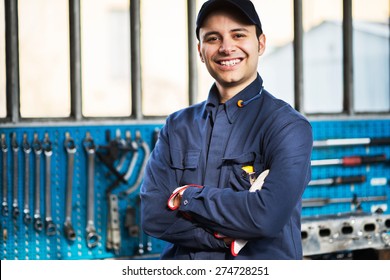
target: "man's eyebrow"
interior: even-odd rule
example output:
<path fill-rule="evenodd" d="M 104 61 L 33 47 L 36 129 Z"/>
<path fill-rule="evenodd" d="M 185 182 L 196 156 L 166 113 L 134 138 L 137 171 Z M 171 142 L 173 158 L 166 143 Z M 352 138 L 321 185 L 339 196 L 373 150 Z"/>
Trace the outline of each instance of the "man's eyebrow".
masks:
<path fill-rule="evenodd" d="M 219 32 L 215 31 L 208 31 L 210 32 L 206 32 L 204 35 L 204 37 L 206 37 L 212 35 L 219 35 Z"/>
<path fill-rule="evenodd" d="M 246 28 L 242 27 L 243 28 L 239 27 L 241 28 L 235 28 L 229 31 L 232 32 L 248 32 L 250 31 Z M 217 31 L 209 31 L 210 32 L 206 32 L 204 35 L 204 37 L 206 37 L 212 35 L 217 35 L 221 34 Z"/>
<path fill-rule="evenodd" d="M 240 32 L 245 31 L 243 32 L 248 32 L 250 31 L 246 28 L 242 27 L 243 28 L 236 28 L 231 30 L 230 32 Z"/>

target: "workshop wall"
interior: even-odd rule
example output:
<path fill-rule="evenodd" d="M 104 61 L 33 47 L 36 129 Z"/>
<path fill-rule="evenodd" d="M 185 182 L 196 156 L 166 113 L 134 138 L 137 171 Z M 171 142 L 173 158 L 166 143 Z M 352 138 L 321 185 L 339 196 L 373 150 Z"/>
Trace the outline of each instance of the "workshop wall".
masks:
<path fill-rule="evenodd" d="M 140 230 L 139 188 L 144 165 L 154 145 L 161 124 L 133 124 L 127 125 L 54 126 L 48 127 L 1 127 L 1 190 L 2 197 L 0 259 L 90 259 L 123 258 L 128 259 L 157 258 L 165 243 L 146 235 Z M 390 120 L 340 120 L 334 121 L 312 121 L 315 144 L 312 156 L 312 181 L 304 193 L 302 214 L 304 251 L 309 255 L 329 252 L 338 248 L 321 246 L 321 242 L 329 244 L 329 239 L 338 240 L 331 232 L 337 229 L 337 216 L 341 224 L 347 221 L 371 218 L 374 229 L 370 228 L 371 244 L 377 248 L 384 248 L 390 246 L 384 239 L 390 235 L 389 183 L 390 175 Z M 369 139 L 367 143 L 355 143 L 348 140 L 342 145 L 331 142 L 317 142 L 321 140 L 359 138 Z M 358 246 L 340 248 L 344 250 L 370 247 L 370 243 L 360 240 Z M 67 217 L 66 201 L 70 186 L 72 190 L 70 205 L 71 216 Z M 86 230 L 90 213 L 97 236 Z M 89 206 L 88 184 L 93 186 L 93 204 Z M 328 235 L 318 236 L 318 230 L 328 224 Z M 65 221 L 73 226 L 74 234 L 65 231 Z M 72 152 L 74 156 L 73 171 L 68 165 Z M 43 224 L 40 230 L 36 214 L 40 214 Z M 53 231 L 45 227 L 51 220 L 55 226 Z M 88 176 L 88 172 L 93 172 L 93 183 Z M 26 214 L 29 210 L 31 221 L 26 220 Z M 354 224 L 364 227 L 368 225 L 364 222 Z M 32 149 L 27 153 L 26 142 Z M 383 139 L 377 144 L 376 139 Z M 88 160 L 88 155 L 95 158 Z M 354 228 L 350 234 L 357 232 Z M 39 154 L 39 143 L 42 149 Z M 369 162 L 358 162 L 363 159 Z M 316 246 L 312 247 L 314 239 Z"/>

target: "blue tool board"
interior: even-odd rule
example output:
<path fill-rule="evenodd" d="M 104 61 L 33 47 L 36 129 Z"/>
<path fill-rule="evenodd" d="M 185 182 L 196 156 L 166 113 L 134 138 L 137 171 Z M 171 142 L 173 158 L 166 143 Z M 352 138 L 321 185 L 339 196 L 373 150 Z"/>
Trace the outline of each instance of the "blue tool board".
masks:
<path fill-rule="evenodd" d="M 128 259 L 157 258 L 164 246 L 163 241 L 143 235 L 132 236 L 124 226 L 126 216 L 126 210 L 130 205 L 134 210 L 135 223 L 139 225 L 139 207 L 138 190 L 119 200 L 119 217 L 121 221 L 121 247 L 117 253 L 106 249 L 107 208 L 105 192 L 114 180 L 107 166 L 96 160 L 94 183 L 95 205 L 94 210 L 97 233 L 101 237 L 96 247 L 88 248 L 86 241 L 87 207 L 87 156 L 82 144 L 88 132 L 98 148 L 108 146 L 107 134 L 112 140 L 119 131 L 122 137 L 129 131 L 134 139 L 137 132 L 152 150 L 156 131 L 161 128 L 161 124 L 97 125 L 92 124 L 87 126 L 4 127 L 0 128 L 0 133 L 5 135 L 8 148 L 7 159 L 7 197 L 9 209 L 8 217 L 0 214 L 2 239 L 0 253 L 0 259 L 98 259 L 115 258 Z M 28 224 L 23 223 L 24 175 L 24 152 L 20 149 L 18 155 L 18 197 L 21 214 L 15 218 L 12 214 L 13 180 L 11 137 L 15 132 L 20 147 L 25 133 L 31 145 L 35 133 L 42 142 L 46 133 L 52 144 L 53 152 L 51 166 L 51 198 L 52 214 L 57 230 L 55 235 L 47 237 L 45 230 L 38 232 L 34 229 L 32 223 Z M 388 161 L 383 163 L 350 167 L 338 166 L 312 166 L 312 180 L 340 176 L 364 175 L 366 179 L 364 183 L 330 186 L 308 186 L 303 196 L 304 199 L 313 198 L 352 198 L 354 194 L 359 197 L 388 196 L 384 201 L 363 202 L 361 206 L 363 211 L 370 212 L 380 207 L 385 213 L 389 213 L 390 191 L 389 185 L 390 173 L 390 165 Z M 347 138 L 373 138 L 390 137 L 390 120 L 357 120 L 311 121 L 315 140 Z M 72 220 L 76 235 L 75 241 L 68 241 L 64 236 L 64 230 L 67 171 L 67 154 L 64 145 L 66 132 L 70 135 L 76 145 L 72 201 Z M 369 155 L 384 154 L 390 158 L 390 145 L 373 146 L 359 145 L 357 146 L 327 147 L 313 148 L 312 159 L 330 159 L 356 155 Z M 331 203 L 320 207 L 305 207 L 302 211 L 303 217 L 351 212 L 356 210 L 352 203 Z M 140 149 L 137 165 L 127 183 L 120 183 L 113 193 L 125 190 L 136 181 L 145 156 Z M 34 154 L 30 153 L 30 176 L 29 203 L 32 214 L 34 210 Z M 45 159 L 41 158 L 41 212 L 44 220 L 45 211 L 44 196 L 45 183 L 44 169 Z M 386 184 L 372 185 L 371 179 L 387 178 Z M 141 255 L 138 249 L 141 241 L 145 249 Z M 5 154 L 0 153 L 1 163 Z M 129 161 L 133 153 L 128 152 Z M 3 173 L 2 163 L 1 167 L 0 177 Z M 2 180 L 1 192 L 4 188 Z"/>

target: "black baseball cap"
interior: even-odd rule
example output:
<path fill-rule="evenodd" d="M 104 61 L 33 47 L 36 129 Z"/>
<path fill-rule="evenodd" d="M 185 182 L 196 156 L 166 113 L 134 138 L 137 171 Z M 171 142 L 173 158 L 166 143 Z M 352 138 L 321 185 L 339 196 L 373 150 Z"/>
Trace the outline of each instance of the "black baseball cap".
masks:
<path fill-rule="evenodd" d="M 238 9 L 249 21 L 258 27 L 262 34 L 262 27 L 260 19 L 257 13 L 253 4 L 250 0 L 207 0 L 202 6 L 198 14 L 196 25 L 196 35 L 199 40 L 199 31 L 203 23 L 206 18 L 211 12 L 221 8 L 229 7 L 236 10 Z"/>

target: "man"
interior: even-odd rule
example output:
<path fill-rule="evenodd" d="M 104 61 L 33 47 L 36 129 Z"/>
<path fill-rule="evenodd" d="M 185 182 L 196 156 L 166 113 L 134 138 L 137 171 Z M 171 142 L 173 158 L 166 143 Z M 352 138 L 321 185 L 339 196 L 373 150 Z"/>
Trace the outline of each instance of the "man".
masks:
<path fill-rule="evenodd" d="M 257 71 L 259 57 L 264 53 L 266 41 L 259 18 L 252 3 L 248 0 L 210 0 L 205 2 L 198 14 L 196 33 L 199 40 L 198 48 L 200 57 L 215 80 L 206 101 L 170 115 L 160 133 L 159 139 L 148 163 L 141 191 L 142 223 L 144 231 L 150 235 L 169 242 L 160 258 L 167 259 L 302 259 L 302 251 L 300 225 L 301 211 L 301 197 L 310 179 L 310 160 L 312 145 L 312 133 L 310 123 L 286 103 L 275 98 L 263 88 L 263 82 Z M 270 170 L 260 191 L 249 191 L 253 180 L 265 170 Z M 233 247 L 237 240 L 245 241 L 241 250 L 237 251 Z"/>

